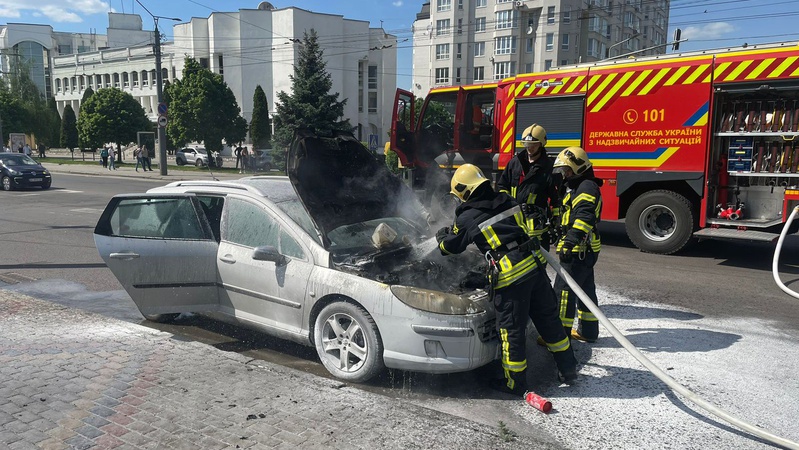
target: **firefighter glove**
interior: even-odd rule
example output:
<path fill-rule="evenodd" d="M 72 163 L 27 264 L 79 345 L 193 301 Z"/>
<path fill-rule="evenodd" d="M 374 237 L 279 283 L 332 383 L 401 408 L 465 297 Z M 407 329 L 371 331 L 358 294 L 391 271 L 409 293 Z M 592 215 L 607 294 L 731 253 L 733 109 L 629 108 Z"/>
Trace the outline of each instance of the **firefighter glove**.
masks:
<path fill-rule="evenodd" d="M 573 256 L 573 251 L 572 253 L 573 246 L 565 243 L 558 251 L 558 256 L 561 263 L 571 263 Z"/>
<path fill-rule="evenodd" d="M 436 236 L 436 241 L 440 244 L 449 233 L 450 235 L 450 228 L 448 227 L 441 227 L 437 232 L 435 238 Z"/>

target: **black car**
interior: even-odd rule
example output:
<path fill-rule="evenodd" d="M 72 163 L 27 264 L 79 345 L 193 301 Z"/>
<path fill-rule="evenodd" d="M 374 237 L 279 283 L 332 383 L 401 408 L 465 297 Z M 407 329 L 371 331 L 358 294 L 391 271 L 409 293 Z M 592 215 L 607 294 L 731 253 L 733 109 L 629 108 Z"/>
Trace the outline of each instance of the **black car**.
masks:
<path fill-rule="evenodd" d="M 3 190 L 8 191 L 19 188 L 33 187 L 36 186 L 46 189 L 51 187 L 52 180 L 50 172 L 39 163 L 30 157 L 24 154 L 14 153 L 0 153 L 0 176 L 2 176 L 2 186 Z"/>

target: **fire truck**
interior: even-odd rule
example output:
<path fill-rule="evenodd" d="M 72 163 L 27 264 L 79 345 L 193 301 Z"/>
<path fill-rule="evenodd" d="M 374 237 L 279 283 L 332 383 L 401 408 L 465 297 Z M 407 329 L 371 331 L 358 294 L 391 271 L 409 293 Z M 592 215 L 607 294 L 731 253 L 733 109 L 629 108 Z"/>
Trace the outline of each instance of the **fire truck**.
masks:
<path fill-rule="evenodd" d="M 433 88 L 426 97 L 417 116 L 414 94 L 399 88 L 396 95 L 390 143 L 405 168 L 406 180 L 421 193 L 422 201 L 434 211 L 452 208 L 447 203 L 449 175 L 460 164 L 472 162 L 495 180 L 516 152 L 523 149 L 520 132 L 535 122 L 547 129 L 547 151 L 552 155 L 569 146 L 582 146 L 589 154 L 597 176 L 604 179 L 602 220 L 624 220 L 628 237 L 642 251 L 661 254 L 675 253 L 695 239 L 741 239 L 755 241 L 775 241 L 790 211 L 799 201 L 799 47 L 795 42 L 764 45 L 590 63 L 538 73 L 522 74 L 490 84 Z"/>

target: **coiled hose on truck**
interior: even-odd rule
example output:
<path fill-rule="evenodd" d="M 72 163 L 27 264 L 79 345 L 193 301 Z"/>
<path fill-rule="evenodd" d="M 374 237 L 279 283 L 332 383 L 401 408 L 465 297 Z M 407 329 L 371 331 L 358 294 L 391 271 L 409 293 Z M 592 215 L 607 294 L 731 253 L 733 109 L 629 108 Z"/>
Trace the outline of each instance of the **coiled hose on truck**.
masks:
<path fill-rule="evenodd" d="M 600 322 L 623 347 L 649 371 L 673 390 L 710 413 L 736 427 L 769 442 L 791 449 L 799 450 L 799 443 L 783 438 L 735 417 L 724 410 L 708 402 L 672 378 L 640 352 L 609 320 L 569 274 L 563 269 L 555 258 L 545 250 L 541 249 L 546 259 L 556 272 L 567 282 L 574 292 L 597 318 Z M 795 210 L 790 219 L 796 214 Z"/>
<path fill-rule="evenodd" d="M 781 280 L 779 276 L 778 267 L 779 259 L 784 240 L 793 221 L 799 213 L 799 206 L 796 206 L 786 222 L 777 242 L 772 265 L 772 271 L 774 279 L 778 286 L 785 292 L 795 298 L 799 298 L 799 293 L 788 288 Z"/>

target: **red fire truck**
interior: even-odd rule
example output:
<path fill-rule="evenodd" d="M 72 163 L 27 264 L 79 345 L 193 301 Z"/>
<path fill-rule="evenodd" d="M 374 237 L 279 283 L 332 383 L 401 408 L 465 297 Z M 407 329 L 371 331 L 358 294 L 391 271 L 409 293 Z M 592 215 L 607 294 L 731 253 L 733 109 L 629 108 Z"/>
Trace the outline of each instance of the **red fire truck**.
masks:
<path fill-rule="evenodd" d="M 390 145 L 397 152 L 409 182 L 423 193 L 422 200 L 435 211 L 447 197 L 449 173 L 461 163 L 474 163 L 496 178 L 522 145 L 520 132 L 533 123 L 544 126 L 548 134 L 547 151 L 553 154 L 568 146 L 582 146 L 589 154 L 598 177 L 603 178 L 603 220 L 624 219 L 629 239 L 643 251 L 664 254 L 676 253 L 692 239 L 741 239 L 770 242 L 778 237 L 789 211 L 799 200 L 799 47 L 794 42 L 738 48 L 592 63 L 538 73 L 523 74 L 491 84 L 433 88 L 426 97 L 417 118 L 412 93 L 398 89 Z"/>

